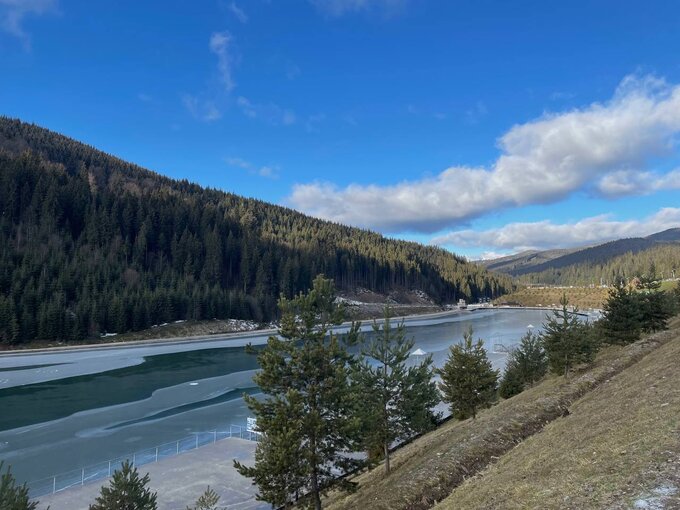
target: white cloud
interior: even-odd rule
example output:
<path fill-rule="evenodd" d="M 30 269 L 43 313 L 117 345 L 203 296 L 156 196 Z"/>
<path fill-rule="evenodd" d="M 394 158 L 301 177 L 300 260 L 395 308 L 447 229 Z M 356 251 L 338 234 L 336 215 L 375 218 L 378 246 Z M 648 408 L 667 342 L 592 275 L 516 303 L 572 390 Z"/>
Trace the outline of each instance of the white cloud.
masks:
<path fill-rule="evenodd" d="M 263 166 L 256 170 L 257 175 L 263 177 L 275 179 L 278 178 L 277 168 L 276 167 L 268 166 Z"/>
<path fill-rule="evenodd" d="M 241 8 L 237 6 L 235 2 L 231 2 L 228 7 L 229 11 L 236 17 L 239 22 L 245 24 L 248 20 L 248 16 Z"/>
<path fill-rule="evenodd" d="M 218 68 L 222 82 L 227 92 L 229 92 L 236 86 L 232 76 L 232 58 L 229 52 L 229 48 L 233 41 L 231 34 L 227 31 L 216 32 L 211 35 L 209 45 L 210 51 L 216 55 L 218 60 Z"/>
<path fill-rule="evenodd" d="M 664 174 L 647 171 L 623 170 L 613 172 L 604 176 L 598 183 L 597 188 L 603 195 L 611 197 L 618 197 L 628 195 L 637 195 L 648 194 L 662 190 L 671 190 L 680 189 L 680 169 L 676 169 Z"/>
<path fill-rule="evenodd" d="M 649 76 L 629 76 L 623 80 L 611 100 L 558 114 L 546 114 L 536 120 L 514 126 L 498 140 L 500 155 L 489 168 L 451 167 L 435 176 L 391 185 L 366 185 L 352 184 L 342 189 L 325 181 L 295 185 L 288 202 L 297 208 L 315 216 L 389 232 L 415 231 L 434 232 L 504 208 L 559 201 L 577 191 L 594 188 L 603 193 L 615 190 L 613 174 L 624 171 L 648 172 L 647 164 L 654 159 L 675 154 L 675 137 L 680 131 L 680 86 L 672 86 L 657 78 Z M 654 189 L 677 185 L 680 175 L 653 174 L 659 177 Z"/>
<path fill-rule="evenodd" d="M 528 223 L 511 223 L 502 227 L 483 231 L 463 230 L 448 233 L 434 238 L 430 243 L 462 248 L 482 247 L 517 252 L 529 249 L 548 249 L 581 246 L 600 243 L 621 238 L 642 237 L 671 228 L 680 227 L 680 208 L 663 208 L 656 213 L 640 220 L 617 221 L 609 215 L 602 215 L 583 219 L 573 223 L 557 224 L 550 221 L 544 221 Z"/>
<path fill-rule="evenodd" d="M 40 15 L 57 10 L 57 0 L 0 0 L 0 29 L 9 34 L 20 39 L 25 49 L 30 50 L 31 43 L 30 36 L 25 30 L 23 24 L 26 17 L 30 15 Z"/>
<path fill-rule="evenodd" d="M 405 6 L 407 0 L 309 0 L 319 11 L 328 16 L 339 17 L 348 14 L 370 11 L 380 11 L 389 15 L 399 11 Z"/>
<path fill-rule="evenodd" d="M 234 60 L 231 50 L 233 39 L 229 31 L 213 32 L 209 40 L 209 49 L 217 58 L 217 65 L 220 81 L 220 85 L 216 91 L 214 86 L 197 94 L 184 94 L 181 99 L 185 107 L 194 118 L 206 122 L 212 122 L 220 119 L 229 100 L 230 93 L 236 85 L 233 78 L 232 71 Z"/>
<path fill-rule="evenodd" d="M 480 255 L 478 260 L 493 260 L 504 257 L 508 255 L 507 253 L 501 253 L 493 251 L 485 251 Z"/>
<path fill-rule="evenodd" d="M 263 120 L 273 125 L 283 125 L 287 126 L 295 123 L 297 119 L 295 113 L 291 110 L 279 106 L 273 103 L 263 104 L 252 103 L 247 97 L 239 96 L 236 101 L 237 105 L 246 116 Z"/>
<path fill-rule="evenodd" d="M 226 159 L 226 161 L 230 166 L 233 166 L 245 169 L 251 169 L 253 165 L 249 162 L 241 158 L 237 157 L 230 157 Z"/>
<path fill-rule="evenodd" d="M 250 174 L 271 179 L 279 179 L 279 167 L 275 165 L 258 166 L 250 162 L 239 157 L 229 157 L 225 159 L 226 163 L 230 166 L 247 170 Z"/>
<path fill-rule="evenodd" d="M 215 101 L 211 99 L 207 99 L 189 94 L 182 95 L 183 104 L 194 118 L 207 122 L 215 121 L 221 118 L 222 114 Z"/>

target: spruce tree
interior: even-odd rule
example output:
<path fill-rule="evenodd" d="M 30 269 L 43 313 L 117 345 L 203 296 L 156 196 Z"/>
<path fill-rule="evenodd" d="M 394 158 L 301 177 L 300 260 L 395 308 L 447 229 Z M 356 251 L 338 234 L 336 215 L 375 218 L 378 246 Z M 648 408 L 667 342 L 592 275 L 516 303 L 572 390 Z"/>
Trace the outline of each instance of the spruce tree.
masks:
<path fill-rule="evenodd" d="M 390 474 L 390 448 L 393 443 L 432 428 L 438 419 L 431 409 L 440 402 L 440 396 L 433 378 L 432 359 L 429 355 L 423 360 L 408 367 L 410 352 L 415 343 L 413 339 L 407 339 L 403 320 L 395 329 L 391 327 L 390 309 L 385 307 L 383 325 L 373 322 L 374 338 L 361 349 L 362 359 L 353 372 L 353 386 L 362 422 L 361 436 L 363 446 L 369 454 L 369 462 L 382 458 L 385 462 L 385 473 Z"/>
<path fill-rule="evenodd" d="M 188 506 L 187 505 L 186 510 L 217 510 L 217 506 L 221 497 L 212 489 L 208 486 L 206 490 L 197 500 L 193 508 Z"/>
<path fill-rule="evenodd" d="M 512 350 L 510 353 L 499 388 L 499 395 L 503 398 L 508 398 L 523 391 L 526 387 L 534 383 L 543 377 L 547 370 L 547 359 L 541 337 L 529 331 L 522 338 L 518 347 Z"/>
<path fill-rule="evenodd" d="M 604 343 L 623 345 L 631 343 L 640 338 L 642 323 L 641 301 L 633 290 L 626 286 L 623 281 L 619 279 L 609 291 L 608 298 L 603 307 L 603 318 L 596 323 L 599 336 Z"/>
<path fill-rule="evenodd" d="M 451 346 L 449 356 L 444 366 L 437 370 L 442 380 L 439 387 L 443 394 L 443 401 L 449 403 L 452 414 L 458 419 L 475 418 L 478 410 L 487 407 L 495 400 L 498 380 L 498 371 L 494 370 L 488 358 L 481 339 L 473 343 L 473 331 L 471 326 L 464 334 L 463 342 Z"/>
<path fill-rule="evenodd" d="M 553 311 L 552 315 L 547 317 L 547 322 L 544 326 L 542 337 L 544 348 L 547 354 L 550 368 L 553 373 L 568 375 L 571 369 L 575 364 L 589 362 L 593 359 L 597 351 L 597 344 L 591 326 L 580 322 L 577 313 L 578 309 L 569 310 L 567 298 L 564 294 L 560 301 L 561 309 Z"/>
<path fill-rule="evenodd" d="M 150 491 L 147 487 L 150 480 L 148 473 L 143 477 L 140 477 L 136 467 L 135 468 L 127 459 L 122 465 L 120 470 L 114 471 L 109 487 L 103 486 L 101 492 L 94 504 L 90 505 L 89 510 L 157 510 L 157 493 Z"/>
<path fill-rule="evenodd" d="M 671 303 L 671 308 L 673 315 L 680 313 L 680 282 L 679 280 L 673 289 L 669 294 L 669 298 Z"/>
<path fill-rule="evenodd" d="M 667 329 L 667 324 L 669 319 L 672 315 L 672 309 L 665 293 L 660 289 L 661 284 L 657 275 L 655 265 L 651 262 L 648 272 L 644 275 L 639 277 L 640 283 L 640 288 L 639 297 L 641 313 L 641 327 L 644 332 L 650 333 Z"/>
<path fill-rule="evenodd" d="M 359 324 L 353 324 L 345 335 L 341 336 L 332 331 L 332 326 L 341 323 L 344 309 L 336 303 L 333 282 L 318 275 L 311 290 L 292 299 L 281 298 L 279 304 L 282 315 L 279 335 L 269 337 L 267 345 L 257 357 L 261 368 L 253 378 L 267 398 L 261 400 L 245 395 L 246 402 L 257 418 L 257 425 L 264 437 L 257 445 L 254 468 L 235 461 L 236 468 L 243 475 L 253 479 L 259 490 L 257 498 L 281 506 L 290 505 L 300 496 L 305 507 L 321 508 L 321 496 L 333 487 L 348 489 L 353 487 L 348 481 L 336 479 L 338 472 L 345 472 L 357 463 L 346 455 L 352 448 L 352 439 L 358 421 L 352 416 L 349 376 L 352 357 L 347 350 L 348 345 L 355 343 L 359 333 Z"/>
<path fill-rule="evenodd" d="M 0 510 L 35 510 L 38 505 L 38 501 L 30 501 L 28 488 L 26 484 L 18 486 L 9 466 L 3 473 L 3 466 L 4 462 L 0 460 Z"/>

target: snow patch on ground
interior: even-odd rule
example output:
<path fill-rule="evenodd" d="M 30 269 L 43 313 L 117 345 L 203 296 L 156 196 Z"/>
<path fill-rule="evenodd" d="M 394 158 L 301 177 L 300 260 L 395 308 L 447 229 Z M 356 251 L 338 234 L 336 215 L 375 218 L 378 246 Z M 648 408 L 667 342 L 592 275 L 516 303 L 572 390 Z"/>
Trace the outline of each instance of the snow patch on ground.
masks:
<path fill-rule="evenodd" d="M 259 329 L 259 324 L 255 322 L 245 320 L 229 319 L 225 321 L 229 327 L 233 331 L 242 332 L 253 331 Z"/>
<path fill-rule="evenodd" d="M 650 495 L 642 496 L 635 500 L 634 504 L 634 508 L 638 509 L 653 510 L 661 510 L 666 508 L 667 499 L 678 493 L 678 488 L 670 485 L 663 485 L 652 490 Z"/>
<path fill-rule="evenodd" d="M 335 303 L 340 304 L 345 304 L 349 306 L 359 306 L 365 303 L 355 300 L 344 298 L 339 296 L 335 298 Z"/>

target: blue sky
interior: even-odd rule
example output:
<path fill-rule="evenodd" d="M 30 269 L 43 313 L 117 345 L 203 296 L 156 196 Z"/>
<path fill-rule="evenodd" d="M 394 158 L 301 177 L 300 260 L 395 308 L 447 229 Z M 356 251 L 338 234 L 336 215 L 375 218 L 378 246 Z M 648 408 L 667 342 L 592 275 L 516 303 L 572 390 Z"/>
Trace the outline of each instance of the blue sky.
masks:
<path fill-rule="evenodd" d="M 276 0 L 207 0 L 199 2 L 92 2 L 61 0 L 0 0 L 0 113 L 43 125 L 163 174 L 293 207 L 313 215 L 377 230 L 392 236 L 435 243 L 473 258 L 536 248 L 582 245 L 680 226 L 680 166 L 677 143 L 680 129 L 680 3 L 673 1 L 580 1 Z"/>

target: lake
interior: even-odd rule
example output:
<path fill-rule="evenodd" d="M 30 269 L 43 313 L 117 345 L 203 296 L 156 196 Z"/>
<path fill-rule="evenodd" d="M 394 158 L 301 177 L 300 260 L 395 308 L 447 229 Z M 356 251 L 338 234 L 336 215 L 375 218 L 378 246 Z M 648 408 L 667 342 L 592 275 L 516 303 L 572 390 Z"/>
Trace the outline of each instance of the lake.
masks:
<path fill-rule="evenodd" d="M 182 438 L 192 433 L 228 429 L 231 424 L 244 425 L 249 414 L 242 398 L 243 393 L 258 393 L 251 379 L 257 367 L 255 356 L 246 353 L 244 347 L 248 342 L 256 346 L 266 343 L 265 335 L 253 333 L 225 339 L 218 337 L 201 341 L 85 349 L 43 353 L 0 355 L 0 459 L 11 465 L 13 472 L 19 481 L 32 481 Z M 432 354 L 435 365 L 440 366 L 445 362 L 449 346 L 461 340 L 465 329 L 471 325 L 476 339 L 483 338 L 495 368 L 502 368 L 507 354 L 493 352 L 494 344 L 515 344 L 531 324 L 537 332 L 545 319 L 546 311 L 481 309 L 444 317 L 407 320 L 407 334 L 415 339 L 416 347 Z"/>

